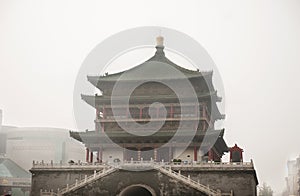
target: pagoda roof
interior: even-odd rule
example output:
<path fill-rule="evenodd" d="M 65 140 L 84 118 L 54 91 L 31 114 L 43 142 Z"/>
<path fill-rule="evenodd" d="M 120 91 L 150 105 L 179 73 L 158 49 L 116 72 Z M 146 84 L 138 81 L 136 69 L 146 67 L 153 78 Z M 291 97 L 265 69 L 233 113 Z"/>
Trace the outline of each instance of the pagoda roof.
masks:
<path fill-rule="evenodd" d="M 94 144 L 108 144 L 111 142 L 107 138 L 108 135 L 112 140 L 123 141 L 122 144 L 125 140 L 142 141 L 168 141 L 174 135 L 176 131 L 159 131 L 152 135 L 148 136 L 140 136 L 132 135 L 124 130 L 123 132 L 117 131 L 111 131 L 103 133 L 102 132 L 98 133 L 94 130 L 92 131 L 80 132 L 76 132 L 70 131 L 70 136 L 75 139 L 83 143 L 87 146 Z M 228 147 L 225 142 L 223 137 L 224 133 L 224 129 L 218 130 L 210 129 L 206 132 L 198 130 L 196 134 L 189 130 L 183 133 L 178 135 L 180 140 L 180 135 L 182 135 L 183 141 L 184 143 L 189 142 L 184 140 L 187 134 L 192 134 L 191 136 L 195 135 L 192 142 L 201 143 L 205 137 L 209 137 L 213 138 L 218 137 L 214 145 L 217 151 L 221 153 L 228 152 Z"/>
<path fill-rule="evenodd" d="M 195 70 L 187 69 L 176 64 L 170 60 L 165 56 L 164 50 L 164 46 L 160 45 L 157 45 L 155 54 L 150 58 L 144 62 L 128 70 L 112 74 L 107 74 L 100 76 L 87 76 L 88 81 L 92 83 L 93 85 L 97 86 L 99 82 L 113 82 L 121 80 L 122 81 L 128 81 L 149 80 L 151 81 L 156 80 L 174 80 L 190 78 L 201 77 L 212 77 L 213 71 L 199 72 L 199 69 Z M 170 71 L 173 67 L 174 68 L 182 73 L 175 77 L 174 76 L 174 72 Z"/>
<path fill-rule="evenodd" d="M 133 135 L 125 131 L 107 131 L 104 133 L 102 132 L 98 133 L 94 130 L 92 131 L 80 132 L 70 131 L 70 136 L 75 139 L 83 143 L 88 142 L 98 141 L 103 139 L 103 142 L 107 141 L 106 138 L 107 136 L 111 138 L 129 138 L 140 137 L 146 140 L 149 137 L 153 138 L 156 137 L 158 138 L 165 137 L 173 136 L 176 132 L 176 130 L 172 131 L 158 131 L 152 135 L 149 136 L 139 136 Z M 199 136 L 202 138 L 205 136 L 212 137 L 218 135 L 217 137 L 221 138 L 222 137 L 223 139 L 224 129 L 220 130 L 209 129 L 207 132 L 202 132 L 204 131 L 198 130 L 195 135 L 194 131 L 189 130 L 183 131 L 180 133 L 178 133 L 178 137 L 183 136 L 183 137 L 191 135 Z"/>
<path fill-rule="evenodd" d="M 157 101 L 157 100 L 169 102 L 171 101 L 178 100 L 178 97 L 174 95 L 157 95 L 151 94 L 153 95 L 145 95 L 133 96 L 129 99 L 135 103 L 144 103 L 147 101 Z M 81 98 L 87 103 L 92 106 L 95 107 L 100 104 L 111 104 L 111 100 L 112 98 L 111 96 L 103 95 L 87 95 L 81 94 Z M 217 101 L 219 98 L 217 95 L 217 91 L 212 91 L 214 92 L 201 93 L 197 93 L 197 95 L 198 99 L 209 98 L 215 97 Z M 124 100 L 128 100 L 126 96 L 117 96 L 119 97 L 114 97 L 114 101 L 118 102 L 119 100 L 121 104 Z M 189 99 L 194 100 L 193 98 L 186 97 L 185 100 L 188 101 Z"/>

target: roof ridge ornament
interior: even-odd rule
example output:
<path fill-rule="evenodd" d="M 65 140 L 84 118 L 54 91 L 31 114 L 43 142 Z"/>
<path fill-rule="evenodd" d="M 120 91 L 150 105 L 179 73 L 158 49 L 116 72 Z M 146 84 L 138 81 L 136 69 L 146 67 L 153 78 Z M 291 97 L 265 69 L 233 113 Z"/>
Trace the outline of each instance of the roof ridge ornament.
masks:
<path fill-rule="evenodd" d="M 164 44 L 164 37 L 160 35 L 157 37 L 156 36 L 156 40 L 157 46 L 162 46 L 163 47 L 164 46 L 163 42 Z"/>
<path fill-rule="evenodd" d="M 156 51 L 155 56 L 162 56 L 166 55 L 164 53 L 164 37 L 160 35 L 157 37 L 156 38 Z"/>

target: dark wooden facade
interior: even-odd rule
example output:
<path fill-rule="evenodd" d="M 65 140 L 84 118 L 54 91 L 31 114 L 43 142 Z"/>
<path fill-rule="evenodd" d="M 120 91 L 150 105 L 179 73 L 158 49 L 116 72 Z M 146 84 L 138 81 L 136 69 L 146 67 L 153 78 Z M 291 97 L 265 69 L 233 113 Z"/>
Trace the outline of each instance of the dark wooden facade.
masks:
<path fill-rule="evenodd" d="M 95 130 L 84 132 L 71 132 L 71 136 L 85 143 L 87 150 L 86 162 L 100 161 L 98 162 L 106 161 L 111 155 L 103 155 L 107 152 L 110 154 L 114 150 L 112 144 L 107 140 L 107 136 L 116 144 L 122 147 L 123 151 L 120 156 L 113 157 L 126 161 L 132 160 L 148 160 L 152 159 L 156 161 L 170 161 L 178 158 L 190 161 L 199 161 L 200 158 L 205 161 L 220 161 L 223 154 L 229 150 L 223 138 L 224 130 L 216 130 L 214 125 L 216 120 L 221 120 L 225 117 L 219 112 L 216 102 L 220 102 L 221 100 L 213 86 L 212 81 L 213 71 L 202 72 L 186 69 L 179 66 L 170 61 L 165 55 L 163 45 L 157 45 L 155 55 L 145 62 L 133 68 L 126 71 L 126 73 L 130 73 L 135 77 L 123 78 L 121 77 L 125 72 L 113 74 L 107 74 L 103 76 L 88 76 L 88 81 L 101 91 L 102 95 L 82 95 L 82 99 L 96 109 Z M 167 80 L 177 84 L 177 88 L 184 88 L 183 81 L 188 80 L 193 87 L 197 97 L 195 102 L 187 95 L 183 104 L 180 102 L 175 92 L 165 84 L 155 81 L 151 81 L 145 82 L 139 86 L 130 94 L 129 105 L 123 102 L 124 96 L 128 93 L 128 89 L 133 83 L 143 81 L 143 77 L 134 73 L 164 72 L 164 66 L 157 66 L 160 62 L 167 66 L 171 66 L 181 72 L 186 78 L 175 78 L 170 75 L 166 74 L 159 78 L 159 81 Z M 181 122 L 182 128 L 188 132 L 195 131 L 195 135 L 188 147 L 184 156 L 176 154 L 177 150 L 185 145 L 187 141 L 182 140 L 175 143 L 168 144 L 168 141 L 174 136 Z M 199 151 L 200 145 L 205 146 L 202 142 L 205 135 L 218 138 L 212 148 L 208 149 L 207 153 L 199 155 Z M 124 128 L 135 131 L 144 131 L 151 130 L 160 125 L 163 120 L 163 125 L 157 132 L 149 136 L 137 136 L 124 131 Z M 124 88 L 114 97 L 112 97 L 112 90 L 117 82 L 122 83 Z M 118 116 L 113 114 L 111 103 L 112 98 L 115 100 L 114 111 L 118 110 Z M 156 102 L 162 103 L 156 107 L 149 107 Z M 143 130 L 140 130 L 136 123 L 144 125 Z M 147 124 L 151 121 L 151 126 L 147 127 Z M 164 145 L 164 148 L 158 148 Z"/>

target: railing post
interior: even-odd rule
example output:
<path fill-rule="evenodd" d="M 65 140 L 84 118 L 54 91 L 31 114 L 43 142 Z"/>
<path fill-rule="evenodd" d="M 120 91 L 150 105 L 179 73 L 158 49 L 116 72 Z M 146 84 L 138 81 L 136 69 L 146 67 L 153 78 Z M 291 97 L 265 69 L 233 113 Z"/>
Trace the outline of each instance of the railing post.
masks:
<path fill-rule="evenodd" d="M 178 171 L 179 176 L 181 176 L 181 170 Z"/>
<path fill-rule="evenodd" d="M 190 175 L 188 175 L 188 179 L 190 182 Z"/>
<path fill-rule="evenodd" d="M 78 179 L 76 179 L 75 184 L 76 187 L 78 184 Z"/>
<path fill-rule="evenodd" d="M 85 179 L 84 182 L 88 181 L 87 180 L 87 175 L 85 175 Z"/>
<path fill-rule="evenodd" d="M 96 170 L 94 170 L 94 178 L 96 178 Z"/>
<path fill-rule="evenodd" d="M 40 189 L 40 196 L 44 195 L 42 193 L 43 191 L 44 190 Z"/>
<path fill-rule="evenodd" d="M 69 190 L 69 184 L 67 184 L 66 190 Z"/>

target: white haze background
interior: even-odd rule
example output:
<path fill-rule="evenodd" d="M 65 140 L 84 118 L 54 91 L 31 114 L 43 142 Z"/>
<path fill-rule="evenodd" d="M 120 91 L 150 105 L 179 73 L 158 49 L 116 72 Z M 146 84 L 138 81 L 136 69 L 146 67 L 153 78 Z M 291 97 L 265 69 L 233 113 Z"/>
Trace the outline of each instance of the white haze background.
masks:
<path fill-rule="evenodd" d="M 284 178 L 287 174 L 286 161 L 300 155 L 299 143 L 300 79 L 300 1 L 296 0 L 200 1 L 177 1 L 171 0 L 129 1 L 34 1 L 0 0 L 0 108 L 4 110 L 4 125 L 57 127 L 76 129 L 73 117 L 72 100 L 74 83 L 79 67 L 88 53 L 100 42 L 111 35 L 125 29 L 142 26 L 162 26 L 172 28 L 186 33 L 203 45 L 216 63 L 223 79 L 226 97 L 225 139 L 230 147 L 236 143 L 244 148 L 246 161 L 254 159 L 259 181 L 269 183 L 278 195 L 286 185 Z"/>

